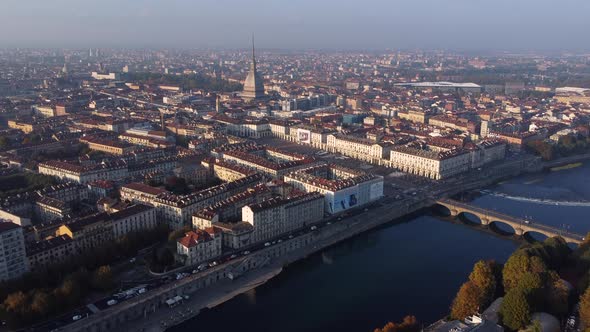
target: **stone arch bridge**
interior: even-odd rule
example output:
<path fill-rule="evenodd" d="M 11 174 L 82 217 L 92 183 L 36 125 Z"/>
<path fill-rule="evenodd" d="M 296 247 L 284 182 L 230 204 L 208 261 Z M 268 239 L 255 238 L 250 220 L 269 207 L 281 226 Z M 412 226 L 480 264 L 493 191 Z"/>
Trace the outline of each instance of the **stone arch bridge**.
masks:
<path fill-rule="evenodd" d="M 568 232 L 558 228 L 531 222 L 526 220 L 491 210 L 482 208 L 447 198 L 443 198 L 436 201 L 435 203 L 445 207 L 449 210 L 452 217 L 457 217 L 464 213 L 469 213 L 479 218 L 482 224 L 486 226 L 495 223 L 503 223 L 512 227 L 515 231 L 516 235 L 523 236 L 530 232 L 534 232 L 542 234 L 548 237 L 560 236 L 568 243 L 579 244 L 584 241 L 584 237 L 580 234 Z"/>

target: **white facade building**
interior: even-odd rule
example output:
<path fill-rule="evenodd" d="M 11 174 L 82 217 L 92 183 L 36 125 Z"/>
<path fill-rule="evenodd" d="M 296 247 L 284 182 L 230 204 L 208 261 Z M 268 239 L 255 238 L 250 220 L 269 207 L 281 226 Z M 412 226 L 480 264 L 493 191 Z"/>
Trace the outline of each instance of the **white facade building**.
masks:
<path fill-rule="evenodd" d="M 284 181 L 305 192 L 318 192 L 324 195 L 325 211 L 332 214 L 342 212 L 351 208 L 369 203 L 379 199 L 383 196 L 383 177 L 369 174 L 362 172 L 334 165 L 319 165 L 294 172 L 284 176 Z"/>
<path fill-rule="evenodd" d="M 320 221 L 324 215 L 324 204 L 323 195 L 316 193 L 311 193 L 287 198 L 272 198 L 259 203 L 247 205 L 242 208 L 242 219 L 246 222 L 252 225 L 254 229 L 251 240 L 253 243 L 267 240 Z"/>

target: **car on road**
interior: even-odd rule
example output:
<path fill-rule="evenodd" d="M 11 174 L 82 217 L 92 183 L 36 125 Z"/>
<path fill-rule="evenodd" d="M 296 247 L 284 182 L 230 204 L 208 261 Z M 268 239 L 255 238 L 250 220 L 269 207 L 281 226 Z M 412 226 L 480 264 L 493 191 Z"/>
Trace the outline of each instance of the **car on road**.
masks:
<path fill-rule="evenodd" d="M 72 320 L 75 321 L 79 320 L 83 317 L 80 315 L 76 315 L 72 317 Z"/>
<path fill-rule="evenodd" d="M 236 254 L 232 254 L 230 257 L 230 259 L 234 259 L 238 256 Z"/>
<path fill-rule="evenodd" d="M 212 267 L 216 266 L 219 264 L 215 261 L 212 262 L 208 264 L 210 265 L 208 266 Z"/>
<path fill-rule="evenodd" d="M 311 228 L 310 228 L 312 231 L 317 229 L 317 226 L 311 226 Z"/>
<path fill-rule="evenodd" d="M 250 251 L 244 251 L 243 254 L 244 256 L 250 254 Z"/>
<path fill-rule="evenodd" d="M 112 299 L 108 301 L 107 300 L 107 305 L 110 306 L 112 306 L 118 303 L 117 300 L 113 299 Z"/>
<path fill-rule="evenodd" d="M 270 242 L 266 242 L 265 244 L 264 242 L 264 246 L 267 247 L 271 245 L 271 243 Z"/>
<path fill-rule="evenodd" d="M 204 264 L 200 264 L 197 269 L 199 270 L 197 271 L 202 271 L 206 269 L 207 269 L 207 265 L 203 263 Z"/>

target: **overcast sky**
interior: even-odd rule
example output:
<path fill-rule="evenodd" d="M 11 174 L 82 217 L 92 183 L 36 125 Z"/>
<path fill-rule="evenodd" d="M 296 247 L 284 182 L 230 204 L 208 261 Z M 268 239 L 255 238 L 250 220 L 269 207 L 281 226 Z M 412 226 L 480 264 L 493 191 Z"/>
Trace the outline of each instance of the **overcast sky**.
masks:
<path fill-rule="evenodd" d="M 243 48 L 248 46 L 251 32 L 255 34 L 258 48 L 304 49 L 311 48 L 340 49 L 377 49 L 440 48 L 462 50 L 590 50 L 590 0 L 91 0 L 0 0 L 0 47 L 174 47 L 191 48 L 210 47 Z"/>

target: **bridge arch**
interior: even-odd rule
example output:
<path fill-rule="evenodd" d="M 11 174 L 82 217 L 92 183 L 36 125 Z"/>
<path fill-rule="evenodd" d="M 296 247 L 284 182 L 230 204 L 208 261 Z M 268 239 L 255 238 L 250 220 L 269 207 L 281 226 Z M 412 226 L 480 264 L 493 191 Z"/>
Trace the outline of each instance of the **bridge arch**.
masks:
<path fill-rule="evenodd" d="M 432 211 L 437 215 L 439 215 L 447 217 L 452 216 L 452 210 L 447 207 L 446 205 L 440 204 L 436 203 L 438 204 L 434 204 L 431 208 L 431 212 Z"/>
<path fill-rule="evenodd" d="M 472 213 L 468 211 L 462 211 L 457 214 L 457 219 L 458 219 L 464 223 L 474 225 L 486 225 L 485 221 L 480 218 L 481 217 L 476 214 Z"/>
<path fill-rule="evenodd" d="M 517 230 L 511 225 L 502 221 L 492 220 L 488 225 L 490 229 L 499 234 L 502 235 L 510 236 L 518 234 Z"/>
<path fill-rule="evenodd" d="M 543 232 L 533 231 L 528 231 L 524 232 L 523 237 L 529 242 L 542 242 L 546 240 L 549 236 Z"/>

